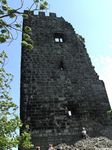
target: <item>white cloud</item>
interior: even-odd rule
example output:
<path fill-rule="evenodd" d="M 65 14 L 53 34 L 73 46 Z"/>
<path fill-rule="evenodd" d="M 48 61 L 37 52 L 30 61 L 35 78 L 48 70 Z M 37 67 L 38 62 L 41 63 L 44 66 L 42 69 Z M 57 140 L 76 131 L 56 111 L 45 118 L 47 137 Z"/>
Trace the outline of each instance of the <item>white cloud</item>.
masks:
<path fill-rule="evenodd" d="M 106 90 L 110 101 L 111 107 L 112 105 L 112 56 L 101 56 L 99 57 L 98 57 L 93 60 L 93 64 L 95 65 L 95 69 L 99 76 L 101 80 L 103 80 L 105 84 Z"/>

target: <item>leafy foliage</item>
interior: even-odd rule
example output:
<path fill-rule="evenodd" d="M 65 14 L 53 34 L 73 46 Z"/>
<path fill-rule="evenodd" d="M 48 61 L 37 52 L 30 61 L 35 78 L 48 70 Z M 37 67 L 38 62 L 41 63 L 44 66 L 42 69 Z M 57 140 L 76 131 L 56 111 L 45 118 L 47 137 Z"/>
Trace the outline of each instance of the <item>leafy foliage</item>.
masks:
<path fill-rule="evenodd" d="M 108 111 L 107 112 L 108 117 L 112 119 L 112 109 Z"/>
<path fill-rule="evenodd" d="M 5 68 L 5 64 L 7 57 L 7 56 L 4 50 L 0 54 L 0 149 L 3 150 L 11 149 L 19 144 L 20 144 L 22 148 L 27 148 L 27 149 L 32 147 L 33 146 L 30 141 L 31 138 L 29 133 L 25 131 L 24 130 L 20 137 L 18 133 L 18 132 L 22 125 L 21 121 L 17 114 L 16 109 L 17 111 L 17 105 L 14 103 L 13 102 L 11 97 L 9 93 L 11 88 L 10 86 L 10 82 L 12 81 L 13 76 L 9 73 L 6 72 L 4 66 Z"/>
<path fill-rule="evenodd" d="M 21 24 L 19 19 L 17 18 L 22 17 L 26 19 L 28 18 L 28 14 L 26 14 L 22 11 L 23 3 L 24 5 L 24 0 L 19 0 L 21 1 L 21 5 L 20 7 L 15 9 L 16 8 L 11 8 L 8 4 L 8 0 L 0 0 L 0 43 L 9 42 L 11 42 L 15 39 L 12 31 L 15 31 L 17 33 L 18 31 L 22 31 L 22 24 Z M 32 11 L 40 10 L 40 9 L 42 10 L 47 8 L 48 3 L 44 0 L 33 0 L 33 1 L 29 9 L 28 8 L 29 12 Z M 23 46 L 26 46 L 27 49 L 28 47 L 30 51 L 33 48 L 30 37 L 29 40 L 24 39 L 27 43 L 28 44 L 23 45 L 24 41 L 23 44 L 22 42 Z M 30 32 L 31 30 L 31 28 L 27 26 L 26 29 L 26 33 Z M 9 19 L 11 20 L 9 23 Z M 29 42 L 30 40 L 30 44 Z"/>
<path fill-rule="evenodd" d="M 30 149 L 33 145 L 31 144 L 30 139 L 31 139 L 28 126 L 26 126 L 26 129 L 21 131 L 23 132 L 19 136 L 19 129 L 22 128 L 22 123 L 17 113 L 17 109 L 18 109 L 17 105 L 13 102 L 12 98 L 10 95 L 10 91 L 11 89 L 10 84 L 13 78 L 13 74 L 7 73 L 5 67 L 7 58 L 8 58 L 4 50 L 0 50 L 0 150 L 10 150 L 14 147 L 16 147 L 19 145 L 20 148 L 26 150 L 26 149 Z M 28 14 L 24 14 L 22 10 L 24 0 L 20 0 L 21 4 L 22 5 L 18 8 L 13 8 L 8 5 L 8 0 L 0 0 L 0 44 L 7 43 L 11 43 L 15 38 L 15 34 L 12 34 L 14 30 L 17 34 L 19 30 L 21 33 L 22 31 L 22 25 L 19 19 L 17 18 L 22 17 L 26 19 L 28 18 Z M 25 33 L 23 34 L 23 38 L 22 45 L 31 51 L 32 47 L 33 49 L 32 40 L 30 36 L 31 28 L 27 26 L 25 28 Z M 46 1 L 44 0 L 33 0 L 32 4 L 28 10 L 30 11 L 35 10 L 45 9 L 48 5 Z"/>

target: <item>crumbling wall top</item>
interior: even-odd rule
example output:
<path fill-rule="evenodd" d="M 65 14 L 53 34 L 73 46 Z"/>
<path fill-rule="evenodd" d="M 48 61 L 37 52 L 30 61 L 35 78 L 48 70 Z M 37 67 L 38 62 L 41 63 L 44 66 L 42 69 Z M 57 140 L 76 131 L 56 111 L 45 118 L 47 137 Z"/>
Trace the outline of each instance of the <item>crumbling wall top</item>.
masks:
<path fill-rule="evenodd" d="M 49 12 L 49 15 L 45 15 L 47 14 L 43 11 L 39 11 L 37 15 L 34 14 L 34 11 L 31 11 L 25 10 L 24 13 L 27 14 L 40 17 L 47 17 L 45 16 L 53 17 L 57 17 L 56 14 L 57 13 Z"/>
<path fill-rule="evenodd" d="M 56 17 L 56 13 L 49 13 L 49 16 L 54 17 Z"/>

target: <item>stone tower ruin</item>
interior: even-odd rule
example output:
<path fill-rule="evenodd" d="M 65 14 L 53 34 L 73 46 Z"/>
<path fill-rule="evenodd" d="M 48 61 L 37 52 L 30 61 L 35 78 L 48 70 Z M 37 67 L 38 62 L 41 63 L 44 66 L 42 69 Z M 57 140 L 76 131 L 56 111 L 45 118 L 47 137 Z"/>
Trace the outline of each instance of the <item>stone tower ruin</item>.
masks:
<path fill-rule="evenodd" d="M 51 13 L 46 17 L 44 12 L 39 12 L 39 14 L 35 15 L 26 11 L 29 15 L 29 19 L 24 19 L 23 30 L 25 26 L 30 26 L 32 30 L 31 32 L 31 36 L 33 40 L 33 49 L 31 52 L 23 47 L 22 49 L 21 70 L 21 93 L 20 110 L 21 118 L 24 124 L 29 124 L 32 137 L 32 142 L 36 145 L 40 145 L 42 150 L 45 150 L 49 143 L 55 144 L 64 143 L 72 144 L 77 140 L 81 139 L 81 131 L 82 127 L 86 127 L 89 136 L 98 136 L 102 135 L 102 131 L 106 125 L 107 112 L 110 108 L 108 99 L 103 81 L 98 79 L 100 78 L 95 71 L 90 59 L 87 53 L 85 46 L 85 42 L 83 38 L 75 32 L 71 24 L 66 21 L 61 17 L 56 17 L 56 13 Z"/>

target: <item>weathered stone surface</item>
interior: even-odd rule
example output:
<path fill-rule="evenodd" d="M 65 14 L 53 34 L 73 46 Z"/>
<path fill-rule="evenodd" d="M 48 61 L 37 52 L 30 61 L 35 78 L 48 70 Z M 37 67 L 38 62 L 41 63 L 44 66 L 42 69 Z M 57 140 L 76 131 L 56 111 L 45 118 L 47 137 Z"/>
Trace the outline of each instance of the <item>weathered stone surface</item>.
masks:
<path fill-rule="evenodd" d="M 32 29 L 31 35 L 33 40 L 33 50 L 29 52 L 27 49 L 22 48 L 21 71 L 21 118 L 23 122 L 29 124 L 32 135 L 32 140 L 35 145 L 39 145 L 43 146 L 43 150 L 49 143 L 59 144 L 57 143 L 67 143 L 71 144 L 80 139 L 81 137 L 81 130 L 83 126 L 86 127 L 90 136 L 100 136 L 104 133 L 102 132 L 107 124 L 107 116 L 106 112 L 110 109 L 109 103 L 104 84 L 102 80 L 100 80 L 91 63 L 91 61 L 87 53 L 85 46 L 84 39 L 79 35 L 75 32 L 71 24 L 67 22 L 61 17 L 56 17 L 56 14 L 51 13 L 50 16 L 47 16 L 43 13 L 39 13 L 39 15 L 34 15 L 31 11 L 29 19 L 24 20 L 24 26 L 29 25 Z M 70 111 L 72 115 L 70 117 L 67 111 Z M 24 33 L 24 27 L 23 30 Z"/>

